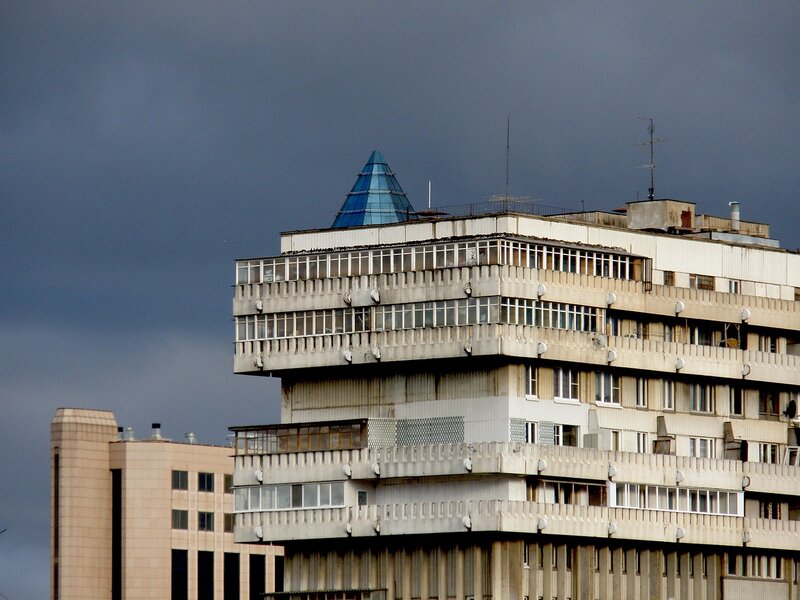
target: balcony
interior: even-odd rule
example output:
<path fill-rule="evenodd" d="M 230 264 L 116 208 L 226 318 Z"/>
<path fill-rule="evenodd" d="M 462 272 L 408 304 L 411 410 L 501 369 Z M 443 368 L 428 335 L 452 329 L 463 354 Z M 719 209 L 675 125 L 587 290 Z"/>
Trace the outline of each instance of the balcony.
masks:
<path fill-rule="evenodd" d="M 452 500 L 444 502 L 409 503 L 295 511 L 282 511 L 240 514 L 236 516 L 235 538 L 237 542 L 286 542 L 319 539 L 337 539 L 420 534 L 425 535 L 459 534 L 468 535 L 479 532 L 534 533 L 579 537 L 734 547 L 765 548 L 800 551 L 800 522 L 631 509 L 492 500 Z"/>
<path fill-rule="evenodd" d="M 655 485 L 713 489 L 784 495 L 795 495 L 800 487 L 800 467 L 786 464 L 771 464 L 668 455 L 607 451 L 593 449 L 503 442 L 490 442 L 475 444 L 446 444 L 346 450 L 235 456 L 234 485 L 255 485 L 257 480 L 252 473 L 260 471 L 261 483 L 268 484 L 347 480 L 387 480 L 401 478 L 452 476 L 465 477 L 484 475 L 535 476 L 580 481 L 612 481 Z"/>

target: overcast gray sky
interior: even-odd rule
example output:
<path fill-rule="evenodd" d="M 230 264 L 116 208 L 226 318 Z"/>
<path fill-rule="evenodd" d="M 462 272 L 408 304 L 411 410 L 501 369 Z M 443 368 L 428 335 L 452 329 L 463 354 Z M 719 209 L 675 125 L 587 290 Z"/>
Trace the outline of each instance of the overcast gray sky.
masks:
<path fill-rule="evenodd" d="M 0 530 L 0 594 L 15 600 L 48 596 L 48 440 L 50 420 L 57 406 L 112 408 L 120 423 L 144 432 L 152 421 L 162 421 L 165 435 L 177 438 L 195 430 L 203 442 L 222 442 L 228 425 L 278 420 L 278 387 L 274 381 L 232 376 L 231 286 L 234 258 L 277 254 L 280 230 L 328 227 L 372 149 L 382 150 L 414 205 L 425 206 L 427 180 L 432 180 L 434 205 L 478 202 L 504 190 L 506 117 L 511 119 L 511 194 L 535 197 L 552 206 L 608 210 L 647 193 L 646 155 L 634 145 L 646 139 L 645 117 L 654 117 L 658 137 L 656 195 L 695 201 L 699 211 L 726 215 L 731 199 L 741 202 L 743 218 L 770 223 L 784 247 L 800 247 L 797 206 L 800 147 L 800 5 L 796 2 L 483 2 L 39 2 L 7 0 L 0 5 L 0 248 L 3 272 L 0 299 Z"/>

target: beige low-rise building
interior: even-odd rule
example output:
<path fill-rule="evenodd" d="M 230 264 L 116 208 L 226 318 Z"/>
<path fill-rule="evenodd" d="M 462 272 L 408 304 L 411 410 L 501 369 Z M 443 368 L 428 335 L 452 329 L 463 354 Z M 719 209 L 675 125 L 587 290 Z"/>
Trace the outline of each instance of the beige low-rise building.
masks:
<path fill-rule="evenodd" d="M 274 591 L 275 572 L 281 580 L 282 548 L 274 546 L 247 546 L 234 543 L 232 529 L 231 448 L 199 444 L 192 436 L 180 443 L 162 438 L 158 426 L 144 439 L 134 439 L 132 431 L 120 431 L 112 412 L 61 407 L 56 413 L 51 424 L 51 599 L 56 600 L 135 600 L 148 599 L 199 600 L 208 599 L 241 600 L 261 597 L 261 593 Z"/>

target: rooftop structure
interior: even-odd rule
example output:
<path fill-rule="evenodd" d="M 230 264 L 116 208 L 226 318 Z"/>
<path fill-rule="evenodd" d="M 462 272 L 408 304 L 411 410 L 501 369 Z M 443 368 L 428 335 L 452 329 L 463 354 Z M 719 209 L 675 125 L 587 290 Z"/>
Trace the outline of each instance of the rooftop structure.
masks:
<path fill-rule="evenodd" d="M 341 228 L 365 225 L 374 225 L 401 222 L 416 218 L 413 208 L 381 153 L 375 149 L 371 154 L 335 219 L 332 228 Z"/>
<path fill-rule="evenodd" d="M 258 598 L 262 593 L 275 591 L 276 567 L 281 580 L 282 548 L 273 546 L 244 546 L 233 543 L 231 448 L 198 444 L 192 434 L 181 444 L 163 438 L 157 423 L 147 438 L 135 440 L 133 430 L 120 431 L 111 411 L 63 408 L 57 410 L 51 425 L 52 486 L 51 491 L 51 600 L 119 600 L 162 599 L 185 600 Z"/>
<path fill-rule="evenodd" d="M 671 200 L 629 203 L 622 211 L 536 215 L 505 202 L 495 210 L 382 225 L 283 233 L 280 256 L 237 261 L 233 310 L 235 318 L 234 372 L 281 378 L 281 423 L 235 427 L 235 536 L 241 542 L 285 544 L 285 588 L 292 598 L 319 599 L 351 589 L 349 597 L 370 599 L 683 598 L 797 597 L 800 547 L 800 479 L 797 404 L 800 399 L 800 255 L 780 249 L 766 225 L 741 221 L 737 204 L 728 218 L 696 215 L 694 203 Z"/>

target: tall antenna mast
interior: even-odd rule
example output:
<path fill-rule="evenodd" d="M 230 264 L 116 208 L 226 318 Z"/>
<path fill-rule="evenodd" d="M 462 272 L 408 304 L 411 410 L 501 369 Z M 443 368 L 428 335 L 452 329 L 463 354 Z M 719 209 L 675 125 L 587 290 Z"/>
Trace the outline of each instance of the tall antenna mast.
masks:
<path fill-rule="evenodd" d="M 505 191 L 505 199 L 507 203 L 509 199 L 509 168 L 510 146 L 510 115 L 507 118 L 507 134 L 506 157 L 506 168 Z"/>
<path fill-rule="evenodd" d="M 655 200 L 654 187 L 654 172 L 655 168 L 654 153 L 654 145 L 664 140 L 654 137 L 654 123 L 652 118 L 646 117 L 640 117 L 641 120 L 649 121 L 648 127 L 649 141 L 638 145 L 640 147 L 645 147 L 649 145 L 650 159 L 650 163 L 641 167 L 650 170 L 650 186 L 648 190 L 648 200 Z"/>

